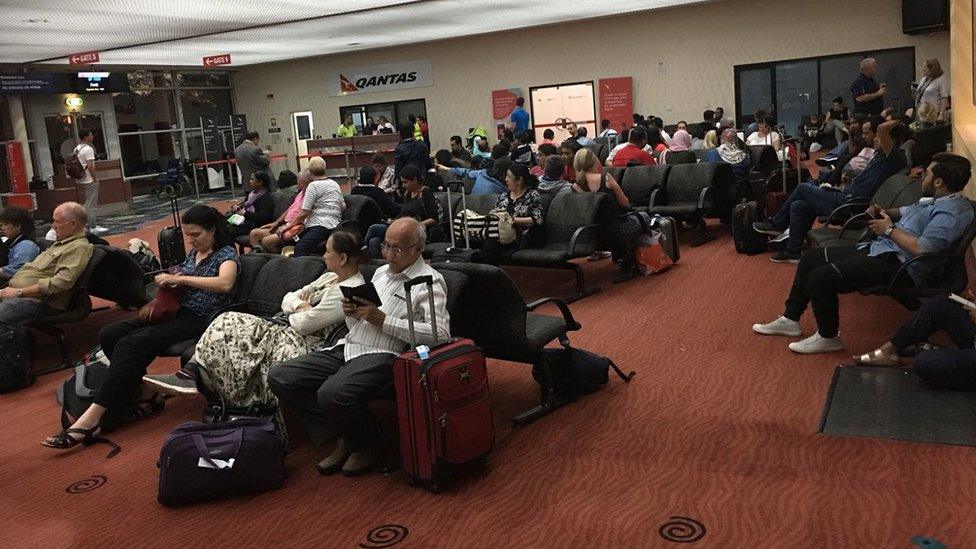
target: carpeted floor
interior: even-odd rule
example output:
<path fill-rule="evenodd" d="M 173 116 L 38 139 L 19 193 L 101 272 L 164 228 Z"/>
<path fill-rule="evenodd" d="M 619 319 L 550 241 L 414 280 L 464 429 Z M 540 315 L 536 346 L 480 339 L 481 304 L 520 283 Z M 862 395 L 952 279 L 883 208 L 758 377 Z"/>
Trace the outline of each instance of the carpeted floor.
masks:
<path fill-rule="evenodd" d="M 571 306 L 584 329 L 571 337 L 576 345 L 606 354 L 638 376 L 627 386 L 614 379 L 609 387 L 518 431 L 508 427 L 511 416 L 533 404 L 537 390 L 526 365 L 490 363 L 497 441 L 488 472 L 466 475 L 438 496 L 410 487 L 401 476 L 319 477 L 312 466 L 329 450 L 302 445 L 287 456 L 287 483 L 282 490 L 246 498 L 167 510 L 156 503 L 156 457 L 165 434 L 180 422 L 198 419 L 201 403 L 196 398 L 170 402 L 163 413 L 112 434 L 124 451 L 107 461 L 104 446 L 59 452 L 40 447 L 41 438 L 57 431 L 57 408 L 52 393 L 68 372 L 45 375 L 32 388 L 0 397 L 4 432 L 0 452 L 0 547 L 256 547 L 272 545 L 302 547 L 671 547 L 677 542 L 720 548 L 773 547 L 910 547 L 914 536 L 930 536 L 953 548 L 976 546 L 976 528 L 970 524 L 976 490 L 976 452 L 972 448 L 833 437 L 815 433 L 835 364 L 881 343 L 908 314 L 891 300 L 850 295 L 841 298 L 842 331 L 849 353 L 801 357 L 787 350 L 788 339 L 753 335 L 749 326 L 778 316 L 795 267 L 735 253 L 726 227 L 712 226 L 719 239 L 699 248 L 689 248 L 691 234 L 684 234 L 681 263 L 668 273 L 611 286 L 612 269 L 607 261 L 585 265 L 589 282 L 605 290 Z M 538 270 L 512 271 L 527 298 L 570 293 L 569 273 Z M 101 324 L 128 313 L 100 312 L 72 332 L 80 352 Z M 152 242 L 162 220 L 133 233 Z M 175 360 L 155 362 L 154 371 L 172 370 Z M 124 243 L 129 234 L 108 238 Z M 808 334 L 812 319 L 803 319 Z"/>

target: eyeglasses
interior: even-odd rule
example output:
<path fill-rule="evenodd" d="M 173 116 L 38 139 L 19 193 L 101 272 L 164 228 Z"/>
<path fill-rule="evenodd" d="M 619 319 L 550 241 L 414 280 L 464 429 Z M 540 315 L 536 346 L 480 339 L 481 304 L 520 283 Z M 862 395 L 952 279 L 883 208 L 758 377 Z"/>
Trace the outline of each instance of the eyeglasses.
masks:
<path fill-rule="evenodd" d="M 416 243 L 412 244 L 405 248 L 400 247 L 391 245 L 384 240 L 381 244 L 381 250 L 384 252 L 388 252 L 395 255 L 401 255 L 412 249 L 420 243 Z"/>

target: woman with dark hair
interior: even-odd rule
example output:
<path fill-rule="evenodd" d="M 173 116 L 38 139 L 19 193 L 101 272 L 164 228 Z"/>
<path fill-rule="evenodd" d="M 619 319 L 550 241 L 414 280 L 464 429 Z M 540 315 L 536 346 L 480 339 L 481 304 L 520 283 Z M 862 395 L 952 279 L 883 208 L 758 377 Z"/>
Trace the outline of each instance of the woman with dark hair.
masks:
<path fill-rule="evenodd" d="M 249 183 L 250 192 L 242 202 L 232 207 L 230 214 L 240 215 L 244 218 L 237 224 L 232 223 L 233 217 L 229 218 L 230 224 L 228 231 L 232 239 L 247 235 L 254 229 L 272 223 L 274 219 L 275 198 L 271 191 L 271 176 L 265 172 L 252 172 Z"/>
<path fill-rule="evenodd" d="M 6 239 L 0 246 L 0 286 L 5 286 L 8 280 L 13 277 L 23 265 L 35 259 L 40 254 L 40 249 L 34 241 L 35 225 L 31 214 L 26 210 L 17 206 L 6 206 L 0 212 L 0 231 Z"/>
<path fill-rule="evenodd" d="M 401 208 L 393 199 L 375 184 L 376 179 L 376 172 L 374 168 L 370 166 L 363 166 L 360 170 L 357 184 L 351 187 L 350 194 L 367 196 L 376 202 L 386 218 L 393 218 L 398 216 Z"/>
<path fill-rule="evenodd" d="M 487 263 L 498 264 L 530 241 L 533 237 L 532 229 L 541 227 L 544 216 L 543 201 L 537 188 L 538 180 L 525 164 L 513 163 L 507 168 L 506 179 L 507 191 L 499 196 L 494 209 L 506 211 L 511 215 L 517 238 L 509 244 L 501 244 L 497 239 L 486 239 L 481 253 Z"/>
<path fill-rule="evenodd" d="M 274 365 L 309 353 L 316 347 L 334 345 L 345 332 L 345 325 L 340 286 L 355 287 L 366 283 L 359 271 L 362 243 L 357 233 L 339 230 L 332 233 L 327 241 L 324 262 L 328 270 L 314 281 L 285 295 L 281 303 L 281 313 L 269 319 L 238 312 L 226 312 L 217 317 L 204 332 L 196 346 L 192 362 L 205 376 L 209 388 L 231 406 L 246 407 L 257 405 L 277 407 L 277 399 L 268 387 L 268 370 Z M 279 408 L 274 418 L 280 430 L 284 434 L 284 422 Z"/>
<path fill-rule="evenodd" d="M 422 173 L 415 166 L 406 166 L 401 173 L 401 179 L 404 189 L 404 199 L 401 205 L 399 214 L 395 217 L 414 217 L 429 230 L 438 222 L 437 200 L 430 188 L 426 186 L 422 180 Z M 370 226 L 367 231 L 365 241 L 371 256 L 375 258 L 382 258 L 381 245 L 385 236 L 389 223 L 378 223 Z"/>
<path fill-rule="evenodd" d="M 648 137 L 647 146 L 651 147 L 655 153 L 661 153 L 667 150 L 668 148 L 659 128 L 652 125 L 647 128 L 646 132 Z"/>
<path fill-rule="evenodd" d="M 401 142 L 397 145 L 394 151 L 395 164 L 394 167 L 394 180 L 400 181 L 401 177 L 401 171 L 407 166 L 414 166 L 422 173 L 427 171 L 431 166 L 428 147 L 423 142 L 414 138 L 414 124 L 410 122 L 406 122 L 401 124 L 399 129 L 401 138 Z"/>
<path fill-rule="evenodd" d="M 207 326 L 210 316 L 228 304 L 235 289 L 240 266 L 238 255 L 227 232 L 227 221 L 219 211 L 207 205 L 194 205 L 182 215 L 183 231 L 190 241 L 191 250 L 175 274 L 158 274 L 155 280 L 161 291 L 183 292 L 178 311 L 169 319 L 154 316 L 156 304 L 151 303 L 141 309 L 138 318 L 114 323 L 103 328 L 99 334 L 100 345 L 110 363 L 106 377 L 96 392 L 93 404 L 77 418 L 67 418 L 73 424 L 56 435 L 47 438 L 42 444 L 55 449 L 69 449 L 79 444 L 90 445 L 96 442 L 108 442 L 100 438 L 101 421 L 106 412 L 128 410 L 141 399 L 155 409 L 161 405 L 150 393 L 140 398 L 140 384 L 149 364 L 173 344 L 199 338 Z"/>

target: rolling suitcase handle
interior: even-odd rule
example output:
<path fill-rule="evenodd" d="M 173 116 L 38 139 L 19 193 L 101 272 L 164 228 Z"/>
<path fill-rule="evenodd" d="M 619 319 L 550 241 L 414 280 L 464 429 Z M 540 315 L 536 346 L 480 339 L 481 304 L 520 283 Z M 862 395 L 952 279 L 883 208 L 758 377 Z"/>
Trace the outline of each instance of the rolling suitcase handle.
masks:
<path fill-rule="evenodd" d="M 411 346 L 415 348 L 418 347 L 415 332 L 414 321 L 414 314 L 411 295 L 411 288 L 416 285 L 423 284 L 427 285 L 429 303 L 431 318 L 430 320 L 433 334 L 436 340 L 437 334 L 436 315 L 434 309 L 433 286 L 433 277 L 430 275 L 422 275 L 409 280 L 404 283 L 404 288 L 407 307 L 408 325 Z"/>

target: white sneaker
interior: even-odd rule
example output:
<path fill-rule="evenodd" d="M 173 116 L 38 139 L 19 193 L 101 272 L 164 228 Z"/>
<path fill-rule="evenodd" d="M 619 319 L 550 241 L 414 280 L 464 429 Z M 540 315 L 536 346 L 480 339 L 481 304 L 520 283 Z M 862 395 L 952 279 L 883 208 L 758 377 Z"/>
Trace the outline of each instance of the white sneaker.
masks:
<path fill-rule="evenodd" d="M 611 257 L 612 253 L 609 251 L 597 251 L 587 257 L 587 261 L 597 261 Z"/>
<path fill-rule="evenodd" d="M 781 316 L 771 322 L 766 324 L 754 324 L 752 328 L 757 333 L 765 335 L 778 335 L 796 337 L 802 335 L 802 331 L 800 323 L 787 318 L 783 316 Z"/>
<path fill-rule="evenodd" d="M 789 344 L 790 350 L 802 354 L 810 354 L 834 352 L 843 350 L 843 344 L 839 335 L 833 338 L 823 338 L 818 332 L 805 339 Z"/>
<path fill-rule="evenodd" d="M 95 227 L 91 229 L 91 233 L 96 234 L 103 234 L 110 231 L 108 230 L 110 229 L 100 226 L 95 226 Z"/>
<path fill-rule="evenodd" d="M 813 144 L 812 142 L 809 148 L 809 152 L 814 153 L 815 153 L 822 149 L 822 145 L 819 143 L 814 142 Z"/>
<path fill-rule="evenodd" d="M 781 242 L 787 240 L 789 237 L 789 230 L 788 228 L 781 233 L 770 240 L 770 242 Z"/>

